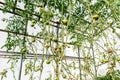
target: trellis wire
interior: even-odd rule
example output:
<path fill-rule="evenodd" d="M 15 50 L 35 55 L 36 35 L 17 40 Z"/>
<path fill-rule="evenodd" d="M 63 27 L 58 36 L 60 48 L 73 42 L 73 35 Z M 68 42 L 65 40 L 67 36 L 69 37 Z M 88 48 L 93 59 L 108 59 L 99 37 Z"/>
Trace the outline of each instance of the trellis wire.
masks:
<path fill-rule="evenodd" d="M 0 57 L 4 56 L 2 57 L 6 58 L 8 56 L 15 57 L 13 56 L 18 56 L 16 57 L 20 58 L 21 52 L 17 52 L 7 51 L 9 52 L 5 51 L 0 51 Z M 40 58 L 41 59 L 42 58 L 42 54 L 38 53 L 33 54 L 35 53 L 27 53 L 26 58 L 26 59 L 30 59 L 35 57 L 35 56 L 39 59 Z M 72 56 L 65 56 L 62 58 L 66 57 L 64 58 L 71 59 L 78 59 L 78 57 Z M 44 54 L 45 57 L 52 56 L 54 55 L 50 55 Z M 80 59 L 85 59 L 81 57 L 80 57 Z M 91 58 L 91 60 L 92 60 L 92 59 Z"/>
<path fill-rule="evenodd" d="M 16 59 L 20 59 L 21 53 L 22 52 L 18 52 L 8 51 L 9 52 L 5 51 L 0 51 L 0 58 L 10 58 L 11 57 Z M 26 59 L 34 59 L 35 55 L 38 59 L 41 59 L 42 58 L 42 54 L 38 53 L 33 54 L 35 53 L 29 53 L 26 55 Z M 82 60 L 86 59 L 82 57 L 78 58 L 80 57 L 70 56 L 64 56 L 63 59 L 65 57 L 67 59 L 73 60 L 71 59 L 79 61 L 78 60 L 78 59 Z M 45 57 L 53 56 L 54 55 L 50 55 L 44 54 Z M 105 64 L 107 63 L 102 63 L 98 65 L 96 65 L 96 67 L 100 66 L 104 64 Z M 94 60 L 92 59 L 94 58 L 90 59 L 90 60 Z"/>

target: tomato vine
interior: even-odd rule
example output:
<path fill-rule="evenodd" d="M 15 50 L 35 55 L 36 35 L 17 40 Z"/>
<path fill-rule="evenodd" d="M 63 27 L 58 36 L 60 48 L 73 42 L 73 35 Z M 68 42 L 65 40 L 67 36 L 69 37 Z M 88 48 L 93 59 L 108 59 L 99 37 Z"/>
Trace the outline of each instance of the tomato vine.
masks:
<path fill-rule="evenodd" d="M 40 74 L 38 79 L 41 80 L 43 76 L 44 72 L 44 65 L 51 66 L 52 64 L 53 71 L 49 75 L 49 77 L 43 78 L 49 80 L 59 80 L 63 79 L 70 80 L 87 80 L 88 78 L 93 80 L 97 80 L 98 77 L 100 80 L 107 79 L 115 79 L 119 76 L 117 70 L 116 72 L 115 67 L 119 64 L 120 60 L 119 54 L 118 42 L 120 38 L 119 32 L 120 25 L 119 12 L 120 4 L 119 0 L 116 1 L 112 0 L 109 1 L 105 0 L 68 0 L 12 0 L 4 0 L 4 2 L 0 2 L 2 5 L 0 8 L 4 13 L 10 13 L 13 15 L 8 19 L 4 18 L 3 21 L 7 23 L 7 25 L 5 29 L 8 33 L 5 45 L 1 48 L 5 48 L 7 52 L 8 51 L 18 51 L 22 57 L 19 56 L 18 58 L 21 58 L 21 64 L 28 61 L 25 65 L 25 76 L 29 75 L 30 76 L 29 80 L 33 80 L 36 72 Z M 107 63 L 108 71 L 105 76 L 101 77 L 98 76 L 99 67 Z M 13 73 L 14 80 L 16 80 L 15 73 L 14 69 L 16 65 L 18 59 L 12 60 L 14 56 L 10 58 L 11 64 L 10 68 Z M 0 73 L 1 79 L 5 78 L 8 71 L 5 69 Z M 77 58 L 72 61 L 72 57 L 69 62 L 68 56 L 72 55 Z M 27 58 L 32 56 L 35 59 L 27 60 Z M 38 54 L 42 57 L 40 61 L 38 56 Z M 29 33 L 29 29 L 34 31 L 30 32 Z M 17 52 L 13 54 L 18 54 Z"/>

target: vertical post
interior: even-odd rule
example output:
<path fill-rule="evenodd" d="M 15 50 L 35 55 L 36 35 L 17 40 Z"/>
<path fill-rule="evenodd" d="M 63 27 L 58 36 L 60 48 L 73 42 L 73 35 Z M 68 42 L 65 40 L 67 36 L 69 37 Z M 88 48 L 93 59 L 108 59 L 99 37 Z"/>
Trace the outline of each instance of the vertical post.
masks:
<path fill-rule="evenodd" d="M 59 69 L 59 64 L 60 63 L 56 62 L 56 75 L 58 79 L 59 80 L 59 73 L 58 75 Z M 57 28 L 56 33 L 57 41 L 59 37 L 59 28 L 58 27 L 59 25 L 57 23 Z M 58 57 L 58 54 L 56 54 L 56 57 Z M 58 46 L 58 41 L 57 44 Z"/>
<path fill-rule="evenodd" d="M 94 68 L 95 72 L 95 78 L 94 76 L 95 80 L 97 80 L 97 71 L 96 66 L 95 55 L 93 47 L 93 41 L 91 44 L 93 57 Z"/>
<path fill-rule="evenodd" d="M 80 80 L 82 80 L 82 76 L 81 69 L 81 65 L 80 56 L 81 58 L 80 51 L 80 46 L 78 44 L 77 48 L 78 52 L 77 51 L 78 55 L 79 65 L 79 70 Z M 77 36 L 77 41 L 78 39 L 78 34 Z"/>
<path fill-rule="evenodd" d="M 80 80 L 82 80 L 81 68 L 80 65 L 81 67 L 80 55 L 81 57 L 80 53 L 80 50 L 78 45 L 78 54 L 79 66 L 79 70 Z"/>
<path fill-rule="evenodd" d="M 22 70 L 23 60 L 23 56 L 21 52 L 21 54 L 20 65 L 19 75 L 18 80 L 21 80 L 21 76 Z"/>
<path fill-rule="evenodd" d="M 18 80 L 21 80 L 22 69 L 23 63 L 23 53 L 21 53 L 20 66 L 19 75 Z M 24 33 L 26 36 L 27 30 L 27 28 L 28 20 L 26 19 L 25 31 Z M 23 42 L 23 46 L 25 46 L 25 37 L 24 35 Z M 27 18 L 27 15 L 26 16 Z"/>

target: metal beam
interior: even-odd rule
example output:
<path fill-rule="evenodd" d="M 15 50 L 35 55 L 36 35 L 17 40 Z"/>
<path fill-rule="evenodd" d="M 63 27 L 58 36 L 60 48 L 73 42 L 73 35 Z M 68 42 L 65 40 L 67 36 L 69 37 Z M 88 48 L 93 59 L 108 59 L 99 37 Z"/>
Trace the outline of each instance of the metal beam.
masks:
<path fill-rule="evenodd" d="M 18 59 L 21 55 L 21 52 L 16 52 L 10 51 L 6 52 L 8 51 L 0 51 L 0 58 L 1 56 L 5 58 L 5 57 L 9 56 L 18 57 Z M 53 56 L 55 55 L 40 54 L 42 53 L 29 53 L 26 55 L 26 59 L 37 57 L 37 58 L 41 59 L 43 55 L 45 55 L 45 57 Z M 86 59 L 82 57 L 79 57 L 81 58 L 74 56 L 64 56 L 64 58 L 71 59 L 78 59 L 76 60 L 81 59 Z"/>

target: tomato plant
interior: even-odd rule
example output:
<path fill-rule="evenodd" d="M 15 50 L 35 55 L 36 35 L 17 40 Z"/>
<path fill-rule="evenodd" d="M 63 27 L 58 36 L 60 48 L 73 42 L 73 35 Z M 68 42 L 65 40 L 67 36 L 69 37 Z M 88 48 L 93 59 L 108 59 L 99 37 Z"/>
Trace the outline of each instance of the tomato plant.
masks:
<path fill-rule="evenodd" d="M 42 80 L 63 80 L 61 79 L 68 80 L 89 80 L 87 79 L 96 80 L 103 80 L 112 79 L 114 80 L 120 77 L 118 70 L 115 70 L 120 62 L 119 50 L 120 43 L 119 45 L 120 36 L 119 32 L 120 26 L 120 17 L 119 19 L 120 11 L 120 1 L 118 0 L 114 1 L 114 0 L 107 1 L 109 0 L 4 0 L 4 2 L 0 2 L 1 5 L 0 9 L 3 13 L 7 13 L 12 14 L 9 18 L 3 18 L 3 21 L 7 23 L 5 30 L 0 30 L 7 33 L 6 43 L 1 48 L 5 48 L 7 52 L 13 51 L 13 54 L 11 54 L 8 62 L 11 63 L 11 67 L 1 71 L 1 77 L 3 80 L 5 76 L 6 77 L 9 70 L 13 71 L 13 76 L 15 80 L 15 72 L 14 68 L 20 60 L 19 80 L 21 80 L 21 74 L 24 73 L 24 77 L 29 76 L 29 80 L 35 80 L 33 79 Z M 106 67 L 107 72 L 106 75 L 102 75 L 102 77 L 98 77 L 99 69 L 104 65 L 108 66 Z M 38 78 L 34 75 L 38 73 Z"/>

